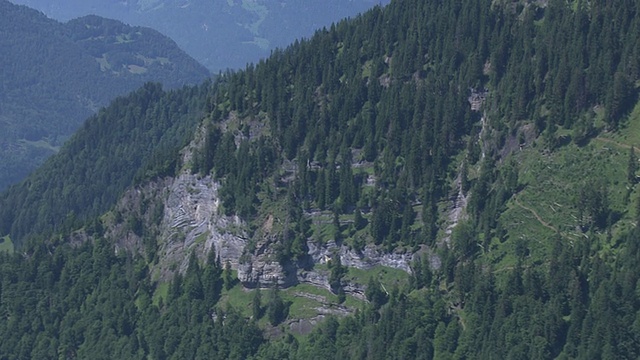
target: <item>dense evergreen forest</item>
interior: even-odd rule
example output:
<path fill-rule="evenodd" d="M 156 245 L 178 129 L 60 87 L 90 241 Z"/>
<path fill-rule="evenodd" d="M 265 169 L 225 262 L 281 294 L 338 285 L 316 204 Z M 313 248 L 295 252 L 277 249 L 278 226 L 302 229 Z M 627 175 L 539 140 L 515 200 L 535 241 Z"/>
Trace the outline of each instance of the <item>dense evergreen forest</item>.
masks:
<path fill-rule="evenodd" d="M 199 83 L 209 76 L 209 71 L 186 54 L 170 39 L 151 29 L 129 26 L 117 21 L 93 16 L 78 18 L 63 24 L 47 18 L 41 12 L 3 0 L 0 3 L 0 52 L 0 83 L 0 191 L 23 179 L 61 146 L 86 118 L 118 96 L 133 91 L 148 81 L 162 81 L 165 86 L 171 89 Z"/>
<path fill-rule="evenodd" d="M 273 53 L 268 59 L 198 87 L 165 93 L 151 84 L 116 102 L 91 119 L 45 167 L 1 196 L 0 230 L 20 248 L 14 255 L 3 255 L 0 294 L 2 353 L 8 358 L 37 357 L 81 357 L 103 353 L 105 357 L 306 359 L 353 358 L 394 359 L 536 358 L 638 358 L 640 354 L 638 225 L 640 206 L 636 206 L 637 160 L 633 146 L 628 146 L 626 170 L 598 178 L 599 169 L 583 169 L 591 176 L 581 180 L 572 204 L 553 203 L 576 218 L 565 224 L 540 220 L 539 211 L 522 206 L 538 219 L 541 238 L 513 237 L 508 215 L 535 183 L 516 160 L 585 154 L 596 140 L 616 143 L 601 135 L 621 133 L 634 125 L 640 73 L 640 20 L 637 1 L 550 1 L 543 6 L 533 2 L 400 0 L 318 32 L 314 37 Z M 277 250 L 280 263 L 303 265 L 309 241 L 325 241 L 309 227 L 310 213 L 326 211 L 334 215 L 332 239 L 358 250 L 373 243 L 388 252 L 415 252 L 409 284 L 387 290 L 372 279 L 365 292 L 367 303 L 352 316 L 326 319 L 306 337 L 269 337 L 256 323 L 266 315 L 275 327 L 287 316 L 276 287 L 264 302 L 257 294 L 252 318 L 245 318 L 230 304 L 218 303 L 222 292 L 234 286 L 230 270 L 223 269 L 213 252 L 201 266 L 193 254 L 186 272 L 175 276 L 163 300 L 154 297 L 160 284 L 149 278 L 151 264 L 143 254 L 114 253 L 97 217 L 111 208 L 125 188 L 180 172 L 214 176 L 222 185 L 220 190 L 224 211 L 244 218 L 254 229 L 266 211 L 264 198 L 284 208 Z M 448 200 L 461 192 L 467 200 L 465 214 L 448 234 Z M 64 243 L 70 230 L 83 228 L 94 240 L 72 248 Z M 193 159 L 184 164 L 178 150 L 200 137 Z M 340 292 L 342 265 L 332 265 L 331 289 Z M 615 161 L 606 148 L 598 148 L 602 163 Z M 345 230 L 341 217 L 354 219 Z M 438 254 L 435 264 L 427 254 Z"/>

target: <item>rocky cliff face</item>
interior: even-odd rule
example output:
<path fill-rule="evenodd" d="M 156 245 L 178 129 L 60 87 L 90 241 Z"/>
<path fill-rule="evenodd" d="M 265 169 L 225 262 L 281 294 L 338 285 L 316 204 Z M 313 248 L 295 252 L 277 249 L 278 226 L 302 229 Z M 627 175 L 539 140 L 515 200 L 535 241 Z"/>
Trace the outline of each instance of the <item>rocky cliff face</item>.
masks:
<path fill-rule="evenodd" d="M 282 288 L 290 287 L 298 283 L 297 279 L 295 266 L 291 264 L 288 266 L 283 266 L 277 259 L 274 246 L 278 240 L 277 235 L 271 234 L 256 239 L 257 243 L 253 252 L 246 252 L 238 268 L 238 277 L 245 287 L 269 287 L 277 285 Z M 266 222 L 273 221 L 271 215 Z"/>
<path fill-rule="evenodd" d="M 155 259 L 153 272 L 156 277 L 163 280 L 169 280 L 175 272 L 185 272 L 189 256 L 194 250 L 200 259 L 204 260 L 213 247 L 223 263 L 230 262 L 232 268 L 237 268 L 247 242 L 246 226 L 238 217 L 219 215 L 220 201 L 218 195 L 219 184 L 210 177 L 200 177 L 183 171 L 179 176 L 149 183 L 143 187 L 128 191 L 116 208 L 114 219 L 108 223 L 108 237 L 114 240 L 117 248 L 125 248 L 136 253 L 143 253 Z M 137 222 L 142 224 L 136 229 Z"/>
<path fill-rule="evenodd" d="M 246 245 L 247 237 L 244 223 L 237 217 L 230 217 L 219 214 L 220 201 L 217 194 L 219 185 L 210 177 L 199 178 L 195 175 L 187 174 L 180 174 L 166 190 L 167 194 L 164 204 L 164 213 L 158 245 L 159 250 L 161 274 L 165 277 L 173 273 L 176 269 L 180 271 L 186 270 L 188 256 L 193 250 L 202 260 L 213 247 L 223 262 L 230 262 L 233 268 L 237 268 L 241 256 Z"/>
<path fill-rule="evenodd" d="M 324 264 L 335 254 L 340 256 L 342 265 L 362 269 L 370 269 L 379 265 L 402 270 L 411 273 L 410 265 L 412 258 L 412 254 L 408 253 L 395 253 L 387 254 L 371 244 L 366 246 L 362 252 L 358 252 L 345 245 L 339 246 L 332 240 L 325 245 L 319 246 L 310 242 L 309 245 L 309 254 L 315 263 Z"/>
<path fill-rule="evenodd" d="M 219 184 L 209 176 L 201 177 L 185 171 L 175 178 L 170 178 L 154 182 L 128 192 L 116 207 L 114 219 L 110 221 L 108 236 L 116 242 L 117 248 L 123 248 L 140 253 L 144 253 L 155 258 L 153 273 L 156 278 L 167 280 L 176 272 L 186 271 L 189 255 L 194 251 L 203 262 L 210 250 L 214 248 L 223 264 L 228 261 L 237 272 L 239 280 L 247 287 L 269 287 L 275 285 L 285 288 L 302 282 L 329 289 L 328 274 L 313 269 L 313 264 L 324 264 L 333 256 L 339 255 L 344 266 L 367 269 L 380 265 L 410 272 L 411 253 L 396 253 L 388 254 L 369 244 L 363 251 L 358 252 L 344 245 L 338 246 L 334 241 L 321 245 L 309 242 L 308 264 L 281 264 L 277 259 L 275 247 L 279 240 L 280 234 L 265 230 L 274 220 L 273 215 L 268 216 L 262 229 L 249 238 L 246 223 L 236 216 L 226 216 L 220 212 Z M 345 284 L 345 291 L 362 298 L 363 287 Z"/>

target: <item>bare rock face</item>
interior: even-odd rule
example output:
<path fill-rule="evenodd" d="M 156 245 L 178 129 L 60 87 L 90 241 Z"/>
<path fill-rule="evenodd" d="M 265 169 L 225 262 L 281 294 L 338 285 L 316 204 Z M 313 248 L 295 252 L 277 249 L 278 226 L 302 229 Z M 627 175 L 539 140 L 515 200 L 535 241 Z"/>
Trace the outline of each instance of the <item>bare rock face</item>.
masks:
<path fill-rule="evenodd" d="M 260 288 L 277 286 L 283 288 L 291 287 L 298 283 L 296 275 L 295 268 L 291 267 L 283 267 L 280 263 L 262 259 L 258 257 L 249 262 L 239 265 L 238 270 L 238 278 L 243 285 L 250 288 L 261 287 Z"/>
<path fill-rule="evenodd" d="M 255 287 L 270 287 L 276 285 L 282 288 L 290 287 L 298 283 L 296 276 L 296 271 L 294 265 L 284 266 L 278 261 L 274 245 L 277 243 L 277 236 L 272 234 L 265 234 L 258 240 L 253 254 L 245 254 L 238 268 L 238 278 L 244 286 L 252 288 Z M 274 221 L 270 216 L 265 223 Z"/>
<path fill-rule="evenodd" d="M 118 248 L 125 248 L 132 252 L 145 253 L 145 243 L 150 237 L 158 260 L 152 271 L 154 278 L 162 280 L 170 280 L 176 272 L 185 272 L 190 254 L 194 251 L 202 263 L 213 248 L 223 264 L 229 262 L 231 268 L 237 270 L 238 278 L 245 287 L 251 288 L 258 287 L 266 288 L 276 285 L 284 289 L 302 282 L 329 289 L 328 273 L 317 270 L 303 270 L 313 268 L 313 264 L 323 264 L 336 255 L 340 256 L 343 265 L 363 269 L 370 269 L 379 265 L 399 269 L 411 273 L 412 253 L 385 253 L 376 246 L 368 245 L 360 252 L 343 245 L 339 247 L 334 241 L 319 246 L 309 241 L 309 254 L 306 264 L 287 263 L 281 264 L 278 258 L 279 232 L 273 230 L 274 216 L 267 216 L 261 229 L 256 232 L 250 242 L 246 224 L 236 216 L 226 216 L 220 212 L 219 184 L 209 176 L 203 177 L 185 172 L 176 177 L 159 180 L 128 192 L 115 209 L 120 220 L 113 220 L 109 225 L 108 236 L 114 240 Z M 362 299 L 365 291 L 359 284 L 344 284 L 344 291 Z M 136 221 L 142 222 L 144 231 L 135 231 Z"/>
<path fill-rule="evenodd" d="M 238 217 L 219 214 L 220 200 L 218 194 L 219 184 L 210 177 L 201 177 L 184 172 L 175 178 L 167 178 L 149 183 L 142 187 L 129 190 L 115 208 L 113 219 L 105 221 L 108 229 L 106 235 L 116 243 L 116 251 L 123 249 L 136 253 L 144 254 L 151 247 L 156 254 L 158 260 L 153 269 L 154 276 L 161 280 L 170 280 L 176 272 L 184 272 L 188 264 L 189 255 L 194 251 L 202 263 L 213 247 L 223 264 L 228 261 L 233 269 L 237 268 L 247 242 L 246 226 Z"/>
<path fill-rule="evenodd" d="M 203 178 L 187 173 L 182 173 L 165 189 L 164 214 L 160 228 L 160 235 L 158 243 L 160 259 L 160 273 L 162 278 L 169 276 L 176 270 L 182 272 L 186 270 L 190 253 L 194 250 L 200 259 L 204 259 L 213 247 L 223 263 L 229 262 L 232 268 L 237 268 L 246 244 L 245 224 L 237 216 L 226 216 L 219 213 L 220 200 L 218 196 L 219 184 L 208 176 Z"/>
<path fill-rule="evenodd" d="M 155 222 L 159 223 L 160 219 L 151 215 L 157 210 L 161 215 L 163 210 L 164 206 L 160 199 L 162 190 L 171 184 L 172 179 L 162 179 L 145 185 L 144 187 L 128 189 L 119 201 L 111 215 L 102 220 L 106 229 L 105 237 L 112 240 L 115 245 L 115 249 L 116 253 L 123 249 L 132 253 L 145 254 L 145 249 L 143 237 L 156 230 L 157 226 L 150 226 L 150 224 Z M 135 222 L 139 226 L 132 226 Z"/>
<path fill-rule="evenodd" d="M 194 252 L 203 263 L 213 247 L 222 264 L 229 263 L 232 269 L 238 270 L 238 279 L 247 287 L 270 287 L 276 285 L 285 288 L 297 284 L 295 264 L 284 267 L 278 261 L 274 245 L 278 242 L 277 234 L 273 234 L 269 231 L 263 231 L 257 237 L 257 243 L 252 253 L 245 251 L 249 241 L 245 224 L 238 216 L 226 216 L 220 212 L 219 184 L 209 176 L 203 177 L 184 172 L 175 178 L 169 178 L 146 184 L 143 188 L 130 189 L 115 209 L 120 219 L 109 222 L 108 236 L 114 240 L 117 249 L 126 249 L 135 253 L 145 253 L 144 237 L 153 237 L 156 249 L 158 261 L 153 270 L 154 277 L 161 280 L 170 280 L 176 272 L 185 272 L 190 254 Z M 130 223 L 137 221 L 141 222 L 145 234 L 136 234 Z M 159 218 L 149 213 L 161 213 Z M 133 222 L 126 219 L 138 219 Z"/>
<path fill-rule="evenodd" d="M 399 269 L 411 273 L 410 264 L 412 260 L 412 254 L 406 253 L 385 253 L 380 249 L 373 245 L 367 245 L 362 252 L 358 252 L 344 245 L 338 247 L 335 242 L 331 241 L 325 245 L 319 246 L 310 242 L 308 245 L 309 249 L 309 254 L 315 263 L 325 264 L 335 254 L 339 255 L 341 260 L 342 265 L 362 269 L 370 269 L 378 265 Z"/>

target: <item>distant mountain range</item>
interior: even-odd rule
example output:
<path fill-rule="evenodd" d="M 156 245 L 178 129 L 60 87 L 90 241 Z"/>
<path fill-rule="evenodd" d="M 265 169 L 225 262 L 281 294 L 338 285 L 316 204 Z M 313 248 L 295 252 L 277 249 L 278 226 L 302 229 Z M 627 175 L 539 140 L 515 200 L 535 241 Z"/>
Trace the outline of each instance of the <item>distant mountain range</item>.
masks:
<path fill-rule="evenodd" d="M 22 178 L 49 156 L 78 128 L 85 118 L 110 102 L 114 97 L 132 91 L 148 81 L 159 81 L 169 88 L 198 83 L 209 76 L 208 70 L 186 54 L 170 39 L 152 29 L 129 26 L 117 21 L 94 16 L 82 17 L 63 24 L 48 18 L 38 11 L 2 0 L 0 4 L 0 121 L 0 190 Z"/>
<path fill-rule="evenodd" d="M 148 26 L 159 31 L 175 40 L 181 48 L 214 72 L 228 68 L 239 68 L 250 62 L 254 62 L 269 55 L 271 50 L 277 47 L 286 47 L 297 38 L 310 36 L 315 30 L 349 16 L 353 16 L 379 4 L 384 5 L 388 4 L 390 0 L 327 0 L 323 1 L 291 0 L 268 1 L 264 0 L 143 0 L 121 1 L 73 0 L 11 0 L 15 3 L 29 6 L 44 12 L 47 16 L 63 21 L 90 14 L 94 14 L 123 21 L 133 25 Z"/>

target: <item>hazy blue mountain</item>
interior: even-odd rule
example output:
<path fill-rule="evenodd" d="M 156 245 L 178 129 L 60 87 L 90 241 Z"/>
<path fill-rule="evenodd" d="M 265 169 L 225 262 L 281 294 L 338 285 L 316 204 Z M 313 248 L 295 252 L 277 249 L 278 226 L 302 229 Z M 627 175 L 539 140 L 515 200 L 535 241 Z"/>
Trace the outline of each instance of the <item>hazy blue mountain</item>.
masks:
<path fill-rule="evenodd" d="M 310 36 L 316 29 L 326 26 L 345 17 L 353 16 L 379 4 L 388 4 L 390 0 L 328 0 L 324 1 L 290 0 L 269 1 L 265 0 L 134 0 L 130 1 L 32 0 L 11 0 L 15 3 L 22 4 L 41 10 L 50 17 L 63 21 L 89 14 L 94 14 L 123 21 L 133 25 L 149 26 L 167 35 L 176 41 L 180 47 L 214 72 L 228 68 L 241 68 L 248 62 L 254 62 L 269 55 L 271 50 L 277 47 L 285 47 L 297 38 Z"/>
<path fill-rule="evenodd" d="M 80 125 L 84 119 L 117 96 L 132 91 L 148 81 L 159 81 L 169 88 L 198 83 L 209 76 L 208 70 L 186 54 L 170 39 L 152 29 L 129 26 L 117 21 L 94 16 L 82 17 L 63 24 L 48 18 L 38 11 L 0 0 L 0 113 L 0 189 L 21 179 L 57 149 Z"/>

